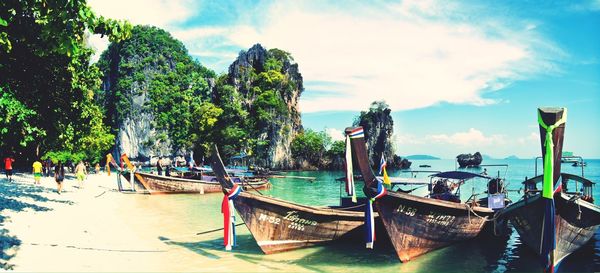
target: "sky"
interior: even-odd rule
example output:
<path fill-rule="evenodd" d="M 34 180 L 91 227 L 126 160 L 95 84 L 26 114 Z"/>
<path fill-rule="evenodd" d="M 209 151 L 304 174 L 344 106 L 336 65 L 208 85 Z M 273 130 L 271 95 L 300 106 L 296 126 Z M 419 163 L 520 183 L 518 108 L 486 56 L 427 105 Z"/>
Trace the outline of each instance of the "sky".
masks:
<path fill-rule="evenodd" d="M 155 25 L 164 29 L 183 42 L 192 56 L 218 73 L 225 73 L 240 51 L 259 43 L 268 48 L 279 48 L 291 53 L 303 76 L 305 89 L 300 99 L 303 127 L 319 131 L 324 130 L 335 139 L 343 139 L 342 132 L 360 112 L 368 109 L 372 101 L 384 100 L 390 107 L 394 121 L 393 145 L 398 155 L 427 154 L 450 159 L 461 153 L 479 152 L 498 158 L 514 155 L 529 159 L 541 154 L 536 108 L 546 106 L 568 107 L 564 149 L 587 158 L 600 158 L 600 0 L 574 1 L 276 1 L 108 0 L 87 0 L 95 12 L 109 18 L 129 20 L 133 24 Z M 99 53 L 106 48 L 108 41 L 95 35 L 90 41 Z"/>

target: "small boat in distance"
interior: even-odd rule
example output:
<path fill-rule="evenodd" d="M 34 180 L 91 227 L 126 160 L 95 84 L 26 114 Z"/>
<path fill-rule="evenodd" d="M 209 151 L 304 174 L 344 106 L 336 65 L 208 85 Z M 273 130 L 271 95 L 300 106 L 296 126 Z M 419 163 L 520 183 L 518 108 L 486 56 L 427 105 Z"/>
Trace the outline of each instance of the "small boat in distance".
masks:
<path fill-rule="evenodd" d="M 583 167 L 587 166 L 587 162 L 581 161 L 577 161 L 573 163 L 572 166 L 575 167 Z"/>
<path fill-rule="evenodd" d="M 352 203 L 343 201 L 341 206 L 328 206 L 320 207 L 303 205 L 255 193 L 249 192 L 241 192 L 231 199 L 235 208 L 263 252 L 269 254 L 280 252 L 332 242 L 339 239 L 350 237 L 354 234 L 360 235 L 363 226 L 365 202 Z M 211 157 L 211 165 L 226 197 L 234 190 L 235 185 L 225 170 L 216 146 Z M 225 234 L 226 238 L 230 235 Z"/>
<path fill-rule="evenodd" d="M 474 238 L 479 234 L 486 222 L 492 218 L 495 210 L 485 207 L 479 206 L 474 202 L 460 202 L 460 198 L 452 190 L 448 191 L 446 187 L 454 187 L 458 190 L 463 183 L 449 184 L 447 178 L 458 178 L 459 182 L 462 175 L 464 180 L 482 175 L 466 172 L 449 172 L 434 174 L 438 178 L 435 186 L 431 184 L 431 193 L 428 198 L 402 192 L 381 190 L 381 183 L 374 175 L 370 167 L 364 138 L 351 138 L 352 146 L 365 183 L 363 190 L 366 196 L 370 198 L 375 198 L 375 206 L 399 258 L 402 262 L 406 262 L 431 251 L 462 241 Z M 358 128 L 346 128 L 346 134 L 350 134 L 354 131 L 362 129 Z"/>
<path fill-rule="evenodd" d="M 419 167 L 424 168 L 430 168 L 431 166 L 432 165 L 423 164 L 421 165 L 419 165 Z"/>
<path fill-rule="evenodd" d="M 581 176 L 561 172 L 561 165 L 559 161 L 561 157 L 566 119 L 566 109 L 560 108 L 539 108 L 538 113 L 538 119 L 540 126 L 544 175 L 537 175 L 537 157 L 536 161 L 536 176 L 524 181 L 524 193 L 521 199 L 498 213 L 497 218 L 509 220 L 520 235 L 520 240 L 542 258 L 542 265 L 546 272 L 554 272 L 562 260 L 581 247 L 591 239 L 600 225 L 600 207 L 594 204 L 592 192 L 594 183 L 583 177 L 583 167 Z M 536 185 L 541 184 L 542 190 Z"/>
<path fill-rule="evenodd" d="M 561 157 L 561 163 L 575 163 L 580 161 L 581 159 L 581 157 L 577 156 L 574 155 L 573 152 L 568 151 L 564 151 Z"/>

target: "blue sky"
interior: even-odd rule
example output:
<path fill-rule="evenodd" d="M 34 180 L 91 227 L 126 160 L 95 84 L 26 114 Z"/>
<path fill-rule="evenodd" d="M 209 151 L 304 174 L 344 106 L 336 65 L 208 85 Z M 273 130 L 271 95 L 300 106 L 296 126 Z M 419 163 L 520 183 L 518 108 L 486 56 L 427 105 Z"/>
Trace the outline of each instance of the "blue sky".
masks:
<path fill-rule="evenodd" d="M 536 108 L 542 106 L 563 106 L 569 109 L 564 149 L 589 158 L 600 158 L 600 31 L 600 1 L 494 1 L 407 1 L 205 1 L 171 0 L 121 1 L 91 0 L 90 4 L 94 10 L 107 17 L 129 20 L 133 23 L 155 25 L 165 29 L 184 42 L 190 53 L 204 64 L 219 73 L 224 72 L 240 51 L 258 42 L 269 48 L 277 47 L 290 52 L 298 63 L 305 82 L 305 89 L 300 102 L 304 127 L 328 131 L 333 138 L 340 138 L 342 129 L 350 125 L 357 114 L 375 100 L 385 100 L 393 111 L 394 125 L 394 144 L 397 154 L 430 154 L 450 159 L 459 153 L 479 151 L 497 157 L 512 155 L 529 158 L 540 154 L 539 138 L 536 123 Z M 107 41 L 94 36 L 90 41 L 101 51 L 106 45 Z"/>

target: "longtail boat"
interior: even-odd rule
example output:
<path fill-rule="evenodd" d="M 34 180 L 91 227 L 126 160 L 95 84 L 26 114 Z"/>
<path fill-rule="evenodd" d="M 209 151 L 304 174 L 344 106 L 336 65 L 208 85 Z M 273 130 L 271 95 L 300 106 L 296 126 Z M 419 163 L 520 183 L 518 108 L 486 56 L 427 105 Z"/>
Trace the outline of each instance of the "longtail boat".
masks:
<path fill-rule="evenodd" d="M 399 258 L 403 262 L 410 261 L 416 257 L 451 244 L 476 237 L 494 212 L 491 208 L 478 206 L 473 203 L 461 203 L 443 198 L 437 199 L 433 196 L 423 197 L 401 192 L 386 191 L 382 184 L 374 175 L 369 163 L 364 137 L 361 127 L 345 129 L 347 135 L 351 135 L 352 147 L 361 171 L 365 184 L 363 190 L 366 196 L 373 202 Z M 374 239 L 374 223 L 369 221 L 367 216 L 367 247 L 372 247 Z M 444 175 L 451 175 L 450 172 Z"/>
<path fill-rule="evenodd" d="M 524 181 L 525 191 L 521 199 L 500 212 L 498 217 L 509 219 L 519 234 L 522 241 L 531 249 L 541 256 L 542 265 L 547 272 L 553 272 L 564 258 L 584 245 L 592 238 L 600 223 L 600 207 L 593 204 L 592 192 L 594 183 L 582 176 L 571 174 L 561 173 L 561 164 L 563 140 L 567 113 L 566 109 L 560 108 L 539 108 L 538 113 L 538 121 L 540 125 L 541 142 L 544 174 Z M 538 183 L 542 183 L 542 191 L 537 188 Z"/>
<path fill-rule="evenodd" d="M 356 233 L 360 233 L 364 218 L 364 203 L 350 203 L 345 206 L 337 206 L 319 207 L 303 205 L 251 192 L 239 192 L 239 186 L 233 182 L 226 172 L 216 146 L 211 157 L 211 165 L 222 187 L 225 194 L 222 206 L 225 221 L 224 236 L 226 249 L 230 249 L 235 243 L 235 236 L 233 231 L 235 227 L 233 216 L 234 215 L 233 206 L 239 214 L 261 249 L 266 254 L 281 252 L 331 242 L 341 238 L 349 237 Z"/>
<path fill-rule="evenodd" d="M 143 187 L 151 194 L 180 193 L 197 193 L 201 194 L 222 192 L 221 184 L 214 179 L 209 180 L 203 177 L 193 178 L 188 177 L 188 178 L 172 176 L 166 176 L 141 172 L 135 172 L 135 175 L 138 181 L 142 182 Z M 237 182 L 246 190 L 258 190 L 270 188 L 270 183 L 267 179 L 263 179 L 255 181 L 247 181 L 242 179 Z M 128 180 L 131 177 L 125 173 L 124 175 Z"/>
<path fill-rule="evenodd" d="M 208 176 L 200 173 L 192 172 L 184 176 L 166 176 L 136 171 L 129 161 L 126 155 L 122 155 L 121 160 L 128 166 L 128 170 L 123 171 L 123 175 L 129 182 L 132 178 L 130 172 L 134 172 L 135 177 L 145 191 L 151 194 L 187 193 L 197 193 L 201 194 L 222 192 L 221 186 L 215 176 Z M 255 178 L 235 177 L 235 182 L 240 184 L 241 187 L 246 190 L 255 190 L 266 189 L 271 186 L 270 182 L 264 178 Z"/>

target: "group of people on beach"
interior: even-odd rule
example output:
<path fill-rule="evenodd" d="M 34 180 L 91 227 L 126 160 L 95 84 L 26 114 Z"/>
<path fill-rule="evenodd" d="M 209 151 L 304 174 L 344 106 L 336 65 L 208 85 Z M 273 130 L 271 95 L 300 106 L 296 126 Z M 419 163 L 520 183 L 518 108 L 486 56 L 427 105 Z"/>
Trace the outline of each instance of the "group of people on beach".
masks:
<path fill-rule="evenodd" d="M 51 173 L 52 161 L 48 159 L 42 162 L 40 160 L 36 160 L 32 165 L 32 172 L 35 185 L 41 185 L 41 179 L 44 175 L 49 177 Z M 65 179 L 65 165 L 59 159 L 54 166 L 54 179 L 57 184 L 57 193 L 61 195 L 63 187 L 63 183 Z M 82 160 L 71 170 L 75 175 L 77 179 L 79 188 L 82 189 L 84 186 L 83 182 L 88 174 L 88 170 L 89 164 L 85 164 Z M 13 168 L 13 164 L 16 160 L 11 156 L 6 156 L 3 160 L 4 171 L 8 181 L 12 183 Z M 96 173 L 100 174 L 100 166 L 97 162 L 95 169 Z"/>
<path fill-rule="evenodd" d="M 175 162 L 170 161 L 165 157 L 160 156 L 157 161 L 156 166 L 158 175 L 163 175 L 163 171 L 165 176 L 171 176 L 171 170 L 175 167 L 177 166 L 176 161 L 174 165 L 173 163 Z M 186 166 L 190 169 L 188 170 L 193 171 L 196 166 L 197 168 L 197 165 L 191 154 L 188 161 L 187 159 L 187 162 Z"/>

